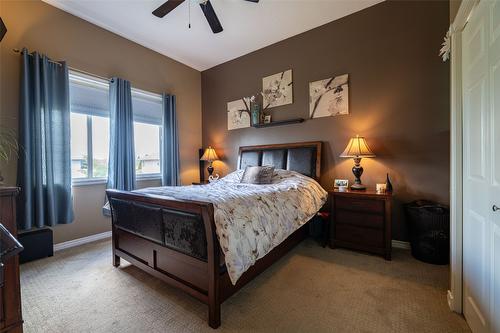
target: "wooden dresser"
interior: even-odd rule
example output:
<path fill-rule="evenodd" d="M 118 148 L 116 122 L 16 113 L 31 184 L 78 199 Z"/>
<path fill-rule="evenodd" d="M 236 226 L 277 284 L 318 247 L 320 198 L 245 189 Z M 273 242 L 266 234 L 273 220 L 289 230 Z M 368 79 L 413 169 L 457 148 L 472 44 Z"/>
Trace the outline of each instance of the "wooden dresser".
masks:
<path fill-rule="evenodd" d="M 387 193 L 379 194 L 372 190 L 358 191 L 353 191 L 349 190 L 345 192 L 335 191 L 329 191 L 332 207 L 331 211 L 330 244 L 330 248 L 340 247 L 363 251 L 383 256 L 387 260 L 391 260 L 392 239 L 391 234 L 391 222 L 392 216 L 391 212 L 392 198 L 391 193 Z"/>
<path fill-rule="evenodd" d="M 4 274 L 5 282 L 3 288 L 0 288 L 0 333 L 8 332 L 11 333 L 19 333 L 23 331 L 22 324 L 20 284 L 19 265 L 17 256 L 7 260 L 4 264 Z M 19 189 L 15 187 L 0 187 L 0 221 L 15 237 L 17 234 L 17 228 L 15 216 L 15 202 Z"/>

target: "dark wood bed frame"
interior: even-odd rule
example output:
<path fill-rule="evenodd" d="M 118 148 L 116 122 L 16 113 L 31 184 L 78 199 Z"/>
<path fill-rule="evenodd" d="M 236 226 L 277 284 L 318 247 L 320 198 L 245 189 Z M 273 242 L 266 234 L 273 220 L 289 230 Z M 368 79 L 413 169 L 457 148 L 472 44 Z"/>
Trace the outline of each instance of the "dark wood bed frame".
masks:
<path fill-rule="evenodd" d="M 106 190 L 111 205 L 112 217 L 112 238 L 113 266 L 118 267 L 122 258 L 148 273 L 184 291 L 208 305 L 209 312 L 208 321 L 210 327 L 217 328 L 221 325 L 221 304 L 246 284 L 288 252 L 308 235 L 307 223 L 295 232 L 265 256 L 261 258 L 241 276 L 236 285 L 232 284 L 225 268 L 223 255 L 216 234 L 213 205 L 207 202 L 187 201 L 164 197 L 117 190 Z M 242 168 L 250 164 L 269 164 L 269 158 L 276 167 L 286 168 L 307 174 L 319 180 L 321 159 L 321 142 L 303 142 L 301 143 L 265 145 L 240 147 L 239 152 L 238 167 Z M 169 223 L 177 226 L 184 223 L 196 226 L 196 222 L 201 226 L 202 239 L 206 244 L 206 257 L 189 254 L 181 244 L 169 244 L 165 239 L 165 225 Z M 294 168 L 291 164 L 297 162 L 289 159 L 293 153 L 295 160 L 303 158 L 311 160 Z M 302 169 L 308 162 L 312 166 L 308 172 Z M 312 153 L 311 157 L 303 155 L 309 148 Z M 281 157 L 281 151 L 285 151 L 285 157 Z M 241 157 L 245 154 L 245 160 Z M 262 155 L 266 157 L 264 162 Z"/>

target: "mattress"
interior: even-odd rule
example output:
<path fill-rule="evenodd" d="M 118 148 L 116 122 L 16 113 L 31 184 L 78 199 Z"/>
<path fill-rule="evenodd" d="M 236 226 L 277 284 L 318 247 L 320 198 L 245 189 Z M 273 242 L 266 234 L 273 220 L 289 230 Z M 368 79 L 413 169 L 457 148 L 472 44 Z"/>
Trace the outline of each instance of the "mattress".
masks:
<path fill-rule="evenodd" d="M 263 257 L 314 216 L 327 200 L 327 192 L 313 179 L 293 171 L 276 170 L 271 183 L 263 185 L 239 183 L 244 170 L 238 170 L 217 181 L 205 185 L 154 187 L 133 191 L 139 193 L 156 195 L 183 200 L 190 200 L 208 202 L 213 203 L 216 232 L 225 260 L 227 271 L 234 285 L 241 275 L 259 259 Z"/>

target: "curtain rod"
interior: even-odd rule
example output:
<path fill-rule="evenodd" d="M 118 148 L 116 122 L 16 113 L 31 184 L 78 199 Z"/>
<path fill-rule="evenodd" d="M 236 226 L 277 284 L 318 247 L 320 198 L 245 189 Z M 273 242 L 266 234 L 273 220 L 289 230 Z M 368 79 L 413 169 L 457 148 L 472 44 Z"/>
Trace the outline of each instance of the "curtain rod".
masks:
<path fill-rule="evenodd" d="M 108 81 L 112 81 L 112 79 L 97 75 L 93 73 L 87 72 L 83 70 L 75 68 L 68 66 L 68 69 L 77 72 L 91 76 L 96 77 L 103 80 Z M 62 63 L 54 60 L 49 59 L 49 62 L 59 65 L 62 65 Z M 22 51 L 18 49 L 13 49 L 13 52 L 17 53 L 21 53 Z M 29 56 L 32 56 L 32 54 L 28 53 Z"/>

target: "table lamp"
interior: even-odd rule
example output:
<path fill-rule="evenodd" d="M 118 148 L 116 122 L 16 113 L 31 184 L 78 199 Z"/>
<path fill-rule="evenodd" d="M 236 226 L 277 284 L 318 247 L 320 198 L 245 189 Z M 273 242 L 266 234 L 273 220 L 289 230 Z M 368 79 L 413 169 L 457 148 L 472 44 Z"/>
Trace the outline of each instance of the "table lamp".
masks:
<path fill-rule="evenodd" d="M 353 190 L 363 190 L 367 187 L 363 185 L 360 178 L 363 172 L 363 168 L 360 164 L 362 157 L 375 157 L 375 154 L 371 150 L 368 145 L 364 137 L 358 135 L 350 140 L 344 152 L 339 156 L 345 158 L 353 158 L 355 166 L 351 169 L 355 177 L 354 184 L 349 187 Z"/>
<path fill-rule="evenodd" d="M 200 160 L 209 162 L 209 166 L 207 168 L 208 174 L 209 172 L 209 177 L 212 176 L 214 169 L 212 165 L 212 162 L 219 159 L 214 149 L 210 146 L 209 146 L 205 151 Z"/>

